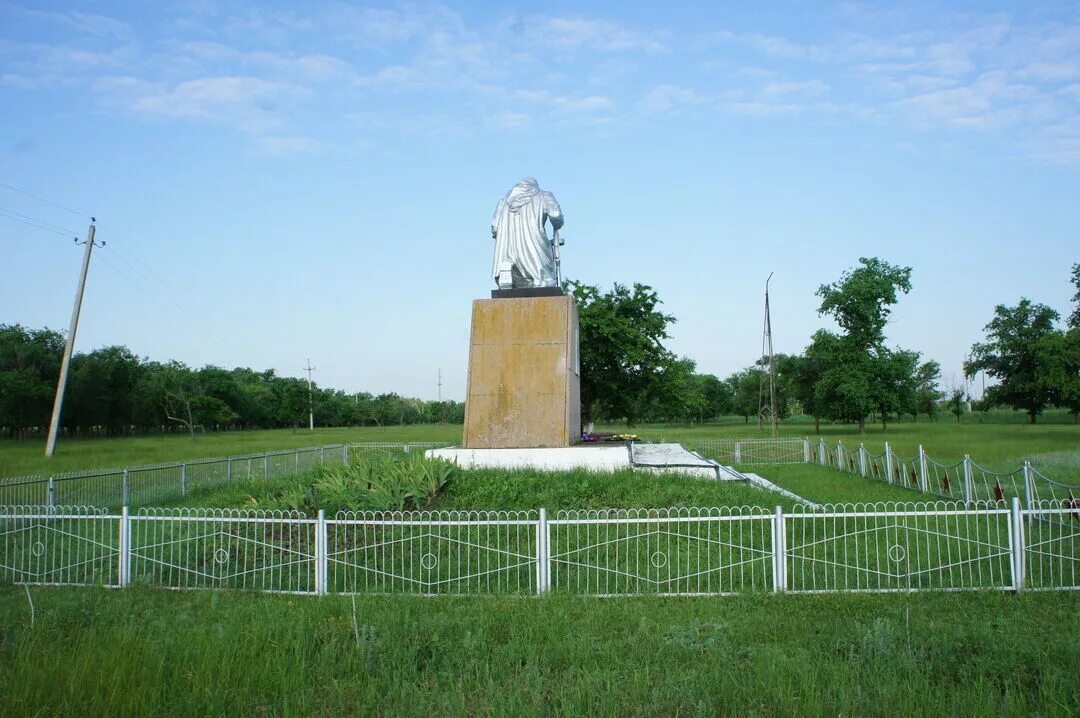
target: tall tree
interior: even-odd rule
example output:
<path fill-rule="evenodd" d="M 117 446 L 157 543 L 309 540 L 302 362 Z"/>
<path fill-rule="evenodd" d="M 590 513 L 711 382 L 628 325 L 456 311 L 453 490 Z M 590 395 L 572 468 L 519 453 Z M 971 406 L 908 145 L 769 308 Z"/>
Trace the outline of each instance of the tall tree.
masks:
<path fill-rule="evenodd" d="M 831 337 L 826 331 L 820 342 L 830 350 L 828 365 L 815 387 L 815 401 L 829 418 L 858 422 L 860 433 L 865 433 L 865 421 L 870 412 L 899 403 L 899 398 L 888 395 L 879 385 L 885 378 L 894 389 L 902 384 L 896 375 L 899 367 L 910 363 L 900 361 L 884 347 L 884 328 L 900 293 L 908 293 L 911 288 L 911 268 L 894 266 L 878 258 L 859 258 L 860 266 L 844 272 L 839 281 L 820 287 L 816 294 L 822 299 L 818 314 L 831 316 L 841 328 L 843 334 Z"/>
<path fill-rule="evenodd" d="M 1077 263 L 1072 266 L 1071 278 L 1071 282 L 1076 290 L 1072 299 L 1075 306 L 1067 321 L 1067 326 L 1071 329 L 1076 330 L 1080 330 L 1080 263 Z"/>
<path fill-rule="evenodd" d="M 662 401 L 665 388 L 665 374 L 677 359 L 662 343 L 669 338 L 667 328 L 675 319 L 659 310 L 660 298 L 651 287 L 634 282 L 631 288 L 616 283 L 611 291 L 602 292 L 596 287 L 570 281 L 569 285 L 577 302 L 579 315 L 582 421 L 584 426 L 601 416 L 612 419 L 623 419 L 633 426 L 648 406 Z"/>
<path fill-rule="evenodd" d="M 916 388 L 914 414 L 925 413 L 930 421 L 934 420 L 937 412 L 939 403 L 945 396 L 939 386 L 941 375 L 940 363 L 932 360 L 920 364 L 915 376 Z"/>
<path fill-rule="evenodd" d="M 965 373 L 970 377 L 982 370 L 998 381 L 987 389 L 987 399 L 996 404 L 1003 404 L 1028 413 L 1030 423 L 1035 424 L 1039 413 L 1050 403 L 1053 396 L 1052 390 L 1039 376 L 1039 342 L 1055 332 L 1054 324 L 1060 315 L 1049 307 L 1023 298 L 1016 307 L 995 306 L 995 316 L 985 327 L 987 341 L 973 345 L 969 361 L 964 363 Z"/>

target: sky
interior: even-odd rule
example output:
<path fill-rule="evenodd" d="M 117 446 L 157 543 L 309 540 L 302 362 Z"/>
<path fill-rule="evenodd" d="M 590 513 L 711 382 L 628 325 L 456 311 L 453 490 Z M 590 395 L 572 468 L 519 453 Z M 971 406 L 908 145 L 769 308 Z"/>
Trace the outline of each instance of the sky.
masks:
<path fill-rule="evenodd" d="M 437 398 L 464 398 L 471 302 L 492 290 L 490 220 L 496 201 L 521 177 L 531 175 L 556 195 L 565 213 L 563 275 L 593 285 L 641 282 L 655 288 L 675 323 L 669 348 L 722 377 L 754 362 L 761 353 L 764 285 L 769 272 L 775 351 L 798 353 L 828 320 L 819 316 L 815 290 L 871 255 L 912 268 L 913 290 L 896 305 L 887 340 L 941 362 L 946 383 L 960 379 L 963 359 L 998 305 L 1027 297 L 1068 314 L 1070 269 L 1080 250 L 1080 2 L 943 2 L 459 3 L 236 2 L 60 3 L 0 1 L 0 323 L 67 330 L 78 272 L 90 215 L 97 219 L 97 235 L 76 349 L 122 344 L 141 356 L 301 375 L 309 357 L 320 386 Z"/>

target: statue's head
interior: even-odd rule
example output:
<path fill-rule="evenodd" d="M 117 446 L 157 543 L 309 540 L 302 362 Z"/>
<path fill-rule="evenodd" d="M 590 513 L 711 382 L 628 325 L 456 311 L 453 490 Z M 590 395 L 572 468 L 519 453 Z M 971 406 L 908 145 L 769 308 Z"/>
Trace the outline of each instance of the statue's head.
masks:
<path fill-rule="evenodd" d="M 539 189 L 537 180 L 533 177 L 529 176 L 530 177 L 525 177 L 516 184 L 522 188 L 527 187 L 533 189 Z"/>

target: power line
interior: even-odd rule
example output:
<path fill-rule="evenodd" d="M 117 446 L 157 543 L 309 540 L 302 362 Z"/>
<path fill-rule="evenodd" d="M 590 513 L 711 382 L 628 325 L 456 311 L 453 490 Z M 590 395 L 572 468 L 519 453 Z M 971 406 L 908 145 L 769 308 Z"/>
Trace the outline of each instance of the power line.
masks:
<path fill-rule="evenodd" d="M 73 231 L 11 210 L 0 208 L 0 216 L 4 217 L 31 227 L 56 234 L 60 236 L 77 239 L 77 233 Z"/>
<path fill-rule="evenodd" d="M 13 186 L 2 183 L 0 183 L 0 187 L 23 195 L 53 207 L 73 214 L 82 218 L 92 218 L 88 214 L 70 208 L 43 198 Z"/>

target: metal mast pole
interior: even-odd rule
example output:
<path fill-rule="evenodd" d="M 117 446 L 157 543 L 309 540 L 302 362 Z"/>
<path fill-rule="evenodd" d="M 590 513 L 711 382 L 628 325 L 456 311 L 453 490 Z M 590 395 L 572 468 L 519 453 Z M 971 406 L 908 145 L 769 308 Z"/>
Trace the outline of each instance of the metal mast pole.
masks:
<path fill-rule="evenodd" d="M 310 357 L 307 360 L 307 365 L 305 368 L 308 374 L 309 404 L 309 430 L 314 431 L 313 406 L 313 394 L 311 373 L 316 369 L 310 365 Z"/>
<path fill-rule="evenodd" d="M 442 399 L 441 396 L 441 389 L 442 385 L 441 376 L 441 367 L 438 371 L 438 400 L 441 404 Z"/>
<path fill-rule="evenodd" d="M 775 439 L 778 434 L 774 366 L 769 293 L 769 284 L 774 273 L 770 273 L 766 283 L 765 300 L 765 311 L 762 342 L 762 357 L 766 363 L 764 372 L 759 383 L 759 413 L 758 420 L 760 429 L 764 418 L 767 413 L 772 435 Z M 765 388 L 766 374 L 768 383 L 768 402 L 766 405 Z"/>
<path fill-rule="evenodd" d="M 45 451 L 45 456 L 50 457 L 54 456 L 64 394 L 66 386 L 68 372 L 73 350 L 92 250 L 95 245 L 95 221 L 93 217 L 87 232 L 87 238 L 84 243 L 85 248 L 80 275 L 71 320 L 63 354 Z"/>

